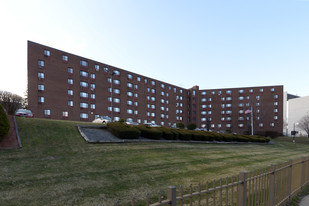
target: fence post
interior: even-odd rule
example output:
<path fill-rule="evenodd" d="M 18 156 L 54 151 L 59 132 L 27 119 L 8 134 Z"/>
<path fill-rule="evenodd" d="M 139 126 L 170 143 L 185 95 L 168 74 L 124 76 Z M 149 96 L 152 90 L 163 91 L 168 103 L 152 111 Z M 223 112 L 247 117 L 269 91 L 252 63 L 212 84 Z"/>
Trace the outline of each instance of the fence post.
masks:
<path fill-rule="evenodd" d="M 293 165 L 293 161 L 291 160 L 289 160 L 289 164 L 288 175 L 288 190 L 289 202 L 291 199 L 292 190 L 291 192 L 292 185 L 292 175 Z"/>
<path fill-rule="evenodd" d="M 176 206 L 176 187 L 174 186 L 170 186 L 168 187 L 167 196 L 167 200 L 168 200 L 171 202 L 167 205 L 172 206 Z"/>
<path fill-rule="evenodd" d="M 302 162 L 302 166 L 300 167 L 302 167 L 301 172 L 301 189 L 302 191 L 305 181 L 305 157 L 302 157 L 301 164 Z"/>
<path fill-rule="evenodd" d="M 239 184 L 237 186 L 237 206 L 245 206 L 246 204 L 246 200 L 247 184 L 246 179 L 247 173 L 245 172 L 240 172 L 239 177 Z"/>
<path fill-rule="evenodd" d="M 274 205 L 275 189 L 275 177 L 276 169 L 276 165 L 271 165 L 270 181 L 269 184 L 269 206 L 273 206 Z"/>

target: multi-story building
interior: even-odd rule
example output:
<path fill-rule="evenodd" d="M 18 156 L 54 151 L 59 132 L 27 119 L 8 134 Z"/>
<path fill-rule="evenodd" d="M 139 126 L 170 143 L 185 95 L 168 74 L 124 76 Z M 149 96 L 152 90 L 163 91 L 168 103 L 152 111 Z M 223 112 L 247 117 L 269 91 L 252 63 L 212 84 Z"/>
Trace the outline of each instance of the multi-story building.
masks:
<path fill-rule="evenodd" d="M 130 119 L 138 123 L 153 122 L 166 126 L 170 126 L 177 122 L 182 122 L 186 125 L 190 122 L 195 123 L 199 127 L 217 131 L 229 130 L 234 132 L 241 133 L 248 130 L 251 124 L 251 115 L 253 119 L 253 127 L 255 131 L 273 131 L 282 132 L 283 118 L 283 86 L 254 87 L 244 88 L 200 90 L 198 86 L 187 89 L 115 67 L 32 42 L 28 41 L 28 98 L 29 108 L 34 112 L 36 117 L 43 118 L 90 121 L 94 120 L 96 116 L 110 116 L 117 120 L 121 118 Z"/>

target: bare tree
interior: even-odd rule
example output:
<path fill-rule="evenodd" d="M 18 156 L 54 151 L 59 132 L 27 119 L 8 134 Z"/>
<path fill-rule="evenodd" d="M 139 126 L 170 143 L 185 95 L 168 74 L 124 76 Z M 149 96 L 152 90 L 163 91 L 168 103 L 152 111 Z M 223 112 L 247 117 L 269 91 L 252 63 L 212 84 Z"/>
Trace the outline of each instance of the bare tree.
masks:
<path fill-rule="evenodd" d="M 306 132 L 308 137 L 309 137 L 309 115 L 304 115 L 306 116 L 303 116 L 299 122 L 298 127 Z"/>
<path fill-rule="evenodd" d="M 22 107 L 23 99 L 21 96 L 14 94 L 11 93 L 6 91 L 0 91 L 0 103 L 4 108 L 7 112 L 8 114 L 13 115 L 14 115 L 15 111 L 20 108 Z"/>

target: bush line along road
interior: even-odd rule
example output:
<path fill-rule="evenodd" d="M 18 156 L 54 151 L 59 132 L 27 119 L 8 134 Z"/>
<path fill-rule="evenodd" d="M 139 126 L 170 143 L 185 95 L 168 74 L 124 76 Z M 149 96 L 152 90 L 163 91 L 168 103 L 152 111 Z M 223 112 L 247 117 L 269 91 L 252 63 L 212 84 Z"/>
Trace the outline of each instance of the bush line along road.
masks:
<path fill-rule="evenodd" d="M 159 189 L 164 192 L 169 185 L 188 187 L 191 183 L 195 185 L 199 182 L 203 183 L 207 181 L 237 174 L 242 171 L 251 171 L 267 167 L 272 163 L 276 164 L 308 155 L 309 149 L 309 143 L 308 138 L 295 138 L 297 143 L 293 144 L 291 138 L 280 138 L 272 140 L 275 144 L 232 144 L 227 145 L 172 143 L 87 144 L 78 132 L 76 125 L 82 123 L 78 122 L 52 120 L 16 118 L 23 147 L 17 150 L 0 150 L 0 157 L 0 205 L 100 205 L 107 206 L 114 205 L 118 199 L 126 206 L 134 195 L 137 199 L 144 199 L 146 192 L 155 197 Z"/>

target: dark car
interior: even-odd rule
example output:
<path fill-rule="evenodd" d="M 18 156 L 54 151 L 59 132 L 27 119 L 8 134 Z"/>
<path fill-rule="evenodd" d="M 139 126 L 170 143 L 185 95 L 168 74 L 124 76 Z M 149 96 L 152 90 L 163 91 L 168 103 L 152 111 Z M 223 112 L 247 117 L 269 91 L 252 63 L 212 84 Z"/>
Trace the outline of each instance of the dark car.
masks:
<path fill-rule="evenodd" d="M 16 116 L 23 117 L 33 117 L 34 116 L 32 112 L 31 111 L 31 110 L 22 109 L 18 109 L 15 114 Z"/>

